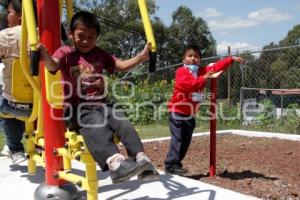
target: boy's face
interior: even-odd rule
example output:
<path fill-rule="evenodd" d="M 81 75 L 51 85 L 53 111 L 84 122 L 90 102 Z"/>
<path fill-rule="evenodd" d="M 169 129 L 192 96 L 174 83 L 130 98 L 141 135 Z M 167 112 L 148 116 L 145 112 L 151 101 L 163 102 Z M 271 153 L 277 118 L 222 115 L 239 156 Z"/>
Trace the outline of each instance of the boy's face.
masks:
<path fill-rule="evenodd" d="M 190 49 L 186 51 L 183 59 L 183 63 L 189 65 L 193 64 L 197 65 L 200 65 L 201 58 L 200 57 L 199 53 L 198 53 L 192 49 Z"/>
<path fill-rule="evenodd" d="M 7 11 L 7 19 L 8 27 L 13 27 L 17 26 L 21 24 L 21 14 L 16 12 L 11 4 L 8 4 Z"/>
<path fill-rule="evenodd" d="M 78 22 L 75 30 L 73 31 L 75 32 L 69 32 L 69 36 L 72 40 L 76 49 L 81 52 L 83 53 L 87 53 L 91 51 L 96 45 L 97 35 L 96 29 L 87 27 L 82 23 L 80 22 Z"/>

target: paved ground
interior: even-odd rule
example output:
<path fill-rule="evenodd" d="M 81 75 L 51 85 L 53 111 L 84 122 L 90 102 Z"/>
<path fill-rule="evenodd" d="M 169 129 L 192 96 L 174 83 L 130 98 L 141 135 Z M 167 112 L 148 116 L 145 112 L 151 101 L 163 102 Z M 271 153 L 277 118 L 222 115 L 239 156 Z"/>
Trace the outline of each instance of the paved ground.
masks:
<path fill-rule="evenodd" d="M 113 185 L 110 180 L 107 173 L 102 173 L 99 169 L 98 173 L 99 179 L 99 200 L 145 200 L 179 199 L 180 200 L 227 200 L 254 200 L 258 198 L 248 196 L 225 189 L 197 181 L 177 176 L 166 175 L 162 173 L 160 181 L 150 182 L 144 182 L 143 184 L 135 178 L 125 183 L 117 185 Z M 29 200 L 34 199 L 34 191 L 40 184 L 44 182 L 44 173 L 40 167 L 37 174 L 32 176 L 27 174 L 27 169 L 26 162 L 16 166 L 10 166 L 10 160 L 5 157 L 0 157 L 0 199 L 7 200 L 22 200 L 20 199 Z M 83 174 L 82 167 L 79 163 L 74 163 L 76 170 L 75 170 L 77 174 Z M 85 199 L 85 191 L 80 191 L 78 199 L 83 200 Z"/>

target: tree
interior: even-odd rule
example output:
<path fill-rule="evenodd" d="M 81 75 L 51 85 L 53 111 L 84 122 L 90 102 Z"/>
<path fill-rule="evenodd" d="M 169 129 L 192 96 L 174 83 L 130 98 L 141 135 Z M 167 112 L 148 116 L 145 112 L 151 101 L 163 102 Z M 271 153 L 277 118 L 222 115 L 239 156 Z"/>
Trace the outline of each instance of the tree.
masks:
<path fill-rule="evenodd" d="M 100 35 L 99 39 L 98 44 L 102 47 L 118 57 L 122 58 L 126 58 L 134 56 L 139 51 L 143 48 L 146 41 L 140 15 L 138 8 L 137 1 L 123 0 L 102 0 L 100 1 L 82 1 L 83 5 L 82 8 L 89 7 L 89 10 L 99 17 L 100 23 Z M 148 5 L 149 13 L 152 14 L 154 13 L 156 8 L 155 4 L 153 0 L 147 1 Z"/>
<path fill-rule="evenodd" d="M 293 48 L 284 49 L 277 53 L 274 62 L 271 63 L 270 68 L 270 72 L 273 79 L 273 86 L 276 88 L 300 88 L 300 51 L 298 46 Z M 279 45 L 283 47 L 288 46 L 300 45 L 300 25 L 296 25 L 292 30 L 290 30 L 285 38 L 279 42 Z"/>
<path fill-rule="evenodd" d="M 182 52 L 183 46 L 190 44 L 195 44 L 199 46 L 203 52 L 203 57 L 207 57 L 215 54 L 216 47 L 216 43 L 212 36 L 211 32 L 209 30 L 206 22 L 202 18 L 193 16 L 192 11 L 188 8 L 184 6 L 180 6 L 177 10 L 173 12 L 172 16 L 173 20 L 168 30 L 168 42 L 166 50 L 169 58 L 168 60 L 170 64 L 174 64 L 174 62 L 181 62 L 182 58 Z"/>
<path fill-rule="evenodd" d="M 0 30 L 1 30 L 7 27 L 6 12 L 5 7 L 5 3 L 4 1 L 0 1 Z"/>

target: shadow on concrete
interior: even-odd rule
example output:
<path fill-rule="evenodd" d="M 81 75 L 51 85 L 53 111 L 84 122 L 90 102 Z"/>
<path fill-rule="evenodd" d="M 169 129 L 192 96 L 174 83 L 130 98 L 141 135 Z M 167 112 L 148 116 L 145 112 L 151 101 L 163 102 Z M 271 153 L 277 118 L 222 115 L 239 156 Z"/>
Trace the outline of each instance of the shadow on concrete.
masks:
<path fill-rule="evenodd" d="M 226 169 L 224 172 L 218 175 L 219 176 L 223 178 L 228 178 L 232 180 L 239 180 L 249 178 L 260 178 L 270 180 L 276 180 L 279 178 L 273 177 L 268 177 L 264 175 L 259 173 L 253 172 L 250 170 L 245 170 L 241 172 L 228 172 Z"/>
<path fill-rule="evenodd" d="M 166 194 L 168 197 L 163 199 L 170 200 L 182 197 L 187 197 L 199 193 L 208 193 L 208 197 L 207 200 L 215 200 L 216 191 L 212 190 L 202 190 L 197 187 L 187 187 L 178 181 L 174 180 L 172 175 L 166 174 L 162 174 L 158 183 L 161 183 L 164 190 L 167 190 Z M 101 193 L 108 192 L 114 190 L 122 190 L 118 193 L 105 199 L 108 200 L 113 200 L 121 197 L 134 191 L 139 189 L 141 184 L 145 183 L 149 183 L 151 181 L 143 182 L 135 179 L 130 181 L 119 184 L 113 184 L 105 185 L 101 186 L 101 180 L 108 178 L 109 174 L 108 172 L 102 172 L 101 170 L 97 170 L 97 176 L 100 181 L 100 186 L 98 190 L 98 195 L 101 191 Z M 27 178 L 30 182 L 39 184 L 45 182 L 45 175 L 44 171 L 42 167 L 38 167 L 36 175 L 29 175 L 27 172 L 27 165 L 21 166 L 23 165 L 11 165 L 10 168 L 11 171 L 18 171 L 22 173 L 21 177 Z M 141 197 L 132 200 L 162 200 L 161 198 L 151 197 L 146 195 Z M 77 200 L 86 200 L 86 191 L 79 191 Z M 78 169 L 72 169 L 73 173 L 84 177 L 85 171 Z"/>
<path fill-rule="evenodd" d="M 109 177 L 109 173 L 101 171 L 102 170 L 97 170 L 97 174 L 98 180 L 103 180 Z M 79 175 L 85 177 L 85 172 L 84 170 L 76 169 L 72 169 L 72 173 L 77 174 L 75 175 Z"/>
<path fill-rule="evenodd" d="M 10 165 L 10 170 L 14 172 L 18 171 L 22 173 L 21 177 L 27 178 L 30 182 L 40 184 L 38 183 L 43 183 L 45 180 L 45 176 L 44 169 L 41 167 L 37 167 L 37 173 L 32 175 L 28 174 L 28 166 L 26 165 Z"/>
<path fill-rule="evenodd" d="M 28 166 L 26 165 L 10 165 L 9 167 L 12 172 L 18 172 L 22 173 L 21 177 L 23 177 L 27 178 L 30 182 L 35 183 L 43 183 L 45 180 L 45 172 L 44 168 L 40 167 L 37 167 L 37 173 L 32 175 L 28 174 Z M 102 180 L 106 179 L 109 175 L 109 173 L 104 173 L 100 170 L 97 170 L 97 174 L 98 180 Z M 85 171 L 78 169 L 72 169 L 72 173 L 85 177 Z"/>
<path fill-rule="evenodd" d="M 161 177 L 159 181 L 158 182 L 162 183 L 162 187 L 170 192 L 167 192 L 168 197 L 166 198 L 162 198 L 165 200 L 170 200 L 182 197 L 186 197 L 198 193 L 209 193 L 207 200 L 214 200 L 215 198 L 216 192 L 213 190 L 202 190 L 197 187 L 193 187 L 189 188 L 177 181 L 172 180 L 172 175 L 161 175 Z M 98 193 L 102 192 L 106 192 L 117 189 L 122 191 L 115 195 L 105 199 L 108 200 L 112 200 L 118 198 L 119 198 L 124 195 L 134 191 L 138 189 L 143 182 L 139 181 L 140 180 L 134 180 L 115 185 L 112 185 L 114 184 L 108 185 L 100 186 Z M 161 198 L 155 198 L 147 196 L 142 196 L 142 197 L 131 199 L 134 200 L 161 200 L 163 199 Z M 85 191 L 81 191 L 78 195 L 78 199 L 76 200 L 86 200 L 86 193 Z M 148 182 L 144 182 L 145 183 L 149 183 L 149 180 Z"/>

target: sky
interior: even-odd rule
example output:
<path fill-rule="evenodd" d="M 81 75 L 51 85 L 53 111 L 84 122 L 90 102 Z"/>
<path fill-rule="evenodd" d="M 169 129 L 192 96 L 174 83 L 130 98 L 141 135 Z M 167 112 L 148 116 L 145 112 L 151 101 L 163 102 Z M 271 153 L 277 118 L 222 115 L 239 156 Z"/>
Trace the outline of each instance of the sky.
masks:
<path fill-rule="evenodd" d="M 165 25 L 170 26 L 172 19 L 172 13 L 181 5 L 185 6 L 191 9 L 194 16 L 200 17 L 206 21 L 213 36 L 217 43 L 217 54 L 225 54 L 227 51 L 227 47 L 230 46 L 232 53 L 241 52 L 245 50 L 256 51 L 260 49 L 271 42 L 275 42 L 277 43 L 287 35 L 288 31 L 293 29 L 294 26 L 300 24 L 300 0 L 156 0 L 156 3 L 159 8 L 155 14 L 163 21 Z"/>

